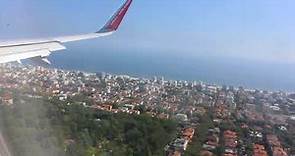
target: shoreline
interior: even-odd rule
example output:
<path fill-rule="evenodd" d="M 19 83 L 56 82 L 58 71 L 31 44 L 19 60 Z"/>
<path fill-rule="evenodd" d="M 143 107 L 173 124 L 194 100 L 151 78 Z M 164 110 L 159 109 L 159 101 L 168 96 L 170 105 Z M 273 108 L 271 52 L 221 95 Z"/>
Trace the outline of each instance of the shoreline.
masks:
<path fill-rule="evenodd" d="M 165 80 L 169 81 L 188 82 L 196 82 L 203 83 L 207 85 L 219 86 L 220 87 L 225 86 L 223 85 L 228 86 L 226 87 L 232 86 L 236 89 L 240 87 L 242 87 L 247 90 L 255 90 L 273 92 L 284 92 L 288 94 L 292 94 L 295 93 L 295 90 L 293 91 L 282 89 L 274 89 L 254 87 L 247 87 L 250 85 L 237 85 L 227 84 L 223 84 L 216 82 L 210 82 L 203 80 L 194 79 L 196 80 L 188 79 L 180 79 L 172 78 L 168 76 L 164 76 L 164 74 L 160 75 L 146 75 L 131 73 L 120 73 L 101 71 L 96 71 L 80 69 L 76 69 L 72 68 L 73 69 L 68 69 L 60 67 L 53 66 L 51 67 L 45 67 L 43 68 L 51 69 L 55 69 L 65 71 L 71 71 L 87 73 L 92 74 L 100 73 L 104 73 L 112 75 L 121 76 L 127 76 L 135 78 L 143 79 L 147 79 L 151 80 L 152 79 L 155 77 L 159 78 L 164 77 Z"/>

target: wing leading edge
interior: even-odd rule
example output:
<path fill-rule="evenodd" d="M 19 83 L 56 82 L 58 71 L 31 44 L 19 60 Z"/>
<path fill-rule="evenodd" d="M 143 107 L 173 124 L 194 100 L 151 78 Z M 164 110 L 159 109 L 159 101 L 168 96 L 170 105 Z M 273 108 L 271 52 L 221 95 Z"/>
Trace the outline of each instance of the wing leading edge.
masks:
<path fill-rule="evenodd" d="M 101 37 L 105 36 L 110 35 L 115 32 L 118 28 L 129 8 L 133 0 L 127 0 L 122 6 L 100 30 L 94 33 L 84 34 L 80 35 L 64 36 L 52 38 L 44 39 L 24 40 L 20 41 L 16 41 L 0 42 L 0 63 L 4 63 L 8 62 L 19 61 L 23 59 L 34 58 L 45 58 L 50 55 L 51 52 L 66 49 L 66 47 L 62 45 L 62 43 L 90 39 Z M 45 60 L 47 59 L 42 59 Z"/>

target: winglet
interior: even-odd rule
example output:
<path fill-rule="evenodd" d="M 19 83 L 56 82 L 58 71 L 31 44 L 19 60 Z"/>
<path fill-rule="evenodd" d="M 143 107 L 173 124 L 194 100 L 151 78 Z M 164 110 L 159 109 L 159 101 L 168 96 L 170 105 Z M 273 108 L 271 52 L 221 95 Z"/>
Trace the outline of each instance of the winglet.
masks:
<path fill-rule="evenodd" d="M 117 30 L 124 17 L 128 10 L 132 2 L 132 0 L 127 0 L 123 5 L 111 18 L 104 26 L 105 27 L 101 28 L 98 32 L 95 33 L 99 33 L 112 32 Z"/>

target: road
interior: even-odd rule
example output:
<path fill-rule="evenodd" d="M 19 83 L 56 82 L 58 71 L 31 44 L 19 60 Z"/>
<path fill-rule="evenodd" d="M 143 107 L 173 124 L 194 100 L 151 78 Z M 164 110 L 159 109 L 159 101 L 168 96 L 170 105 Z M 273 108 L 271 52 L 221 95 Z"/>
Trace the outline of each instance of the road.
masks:
<path fill-rule="evenodd" d="M 11 156 L 11 155 L 8 148 L 6 143 L 0 131 L 0 156 Z"/>

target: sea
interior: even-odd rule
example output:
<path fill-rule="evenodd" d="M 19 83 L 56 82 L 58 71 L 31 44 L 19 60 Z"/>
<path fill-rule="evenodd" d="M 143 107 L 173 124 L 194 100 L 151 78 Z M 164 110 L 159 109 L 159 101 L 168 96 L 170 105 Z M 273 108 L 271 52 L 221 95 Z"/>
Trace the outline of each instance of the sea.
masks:
<path fill-rule="evenodd" d="M 192 57 L 180 54 L 157 53 L 121 51 L 111 52 L 103 50 L 84 50 L 73 50 L 54 53 L 49 59 L 51 60 L 55 68 L 70 70 L 79 70 L 89 72 L 103 72 L 115 74 L 121 74 L 139 77 L 150 78 L 156 76 L 163 77 L 167 80 L 176 80 L 199 81 L 212 84 L 233 86 L 237 87 L 242 86 L 246 88 L 274 91 L 282 91 L 291 92 L 295 91 L 295 71 L 294 64 L 253 61 L 223 57 Z"/>

